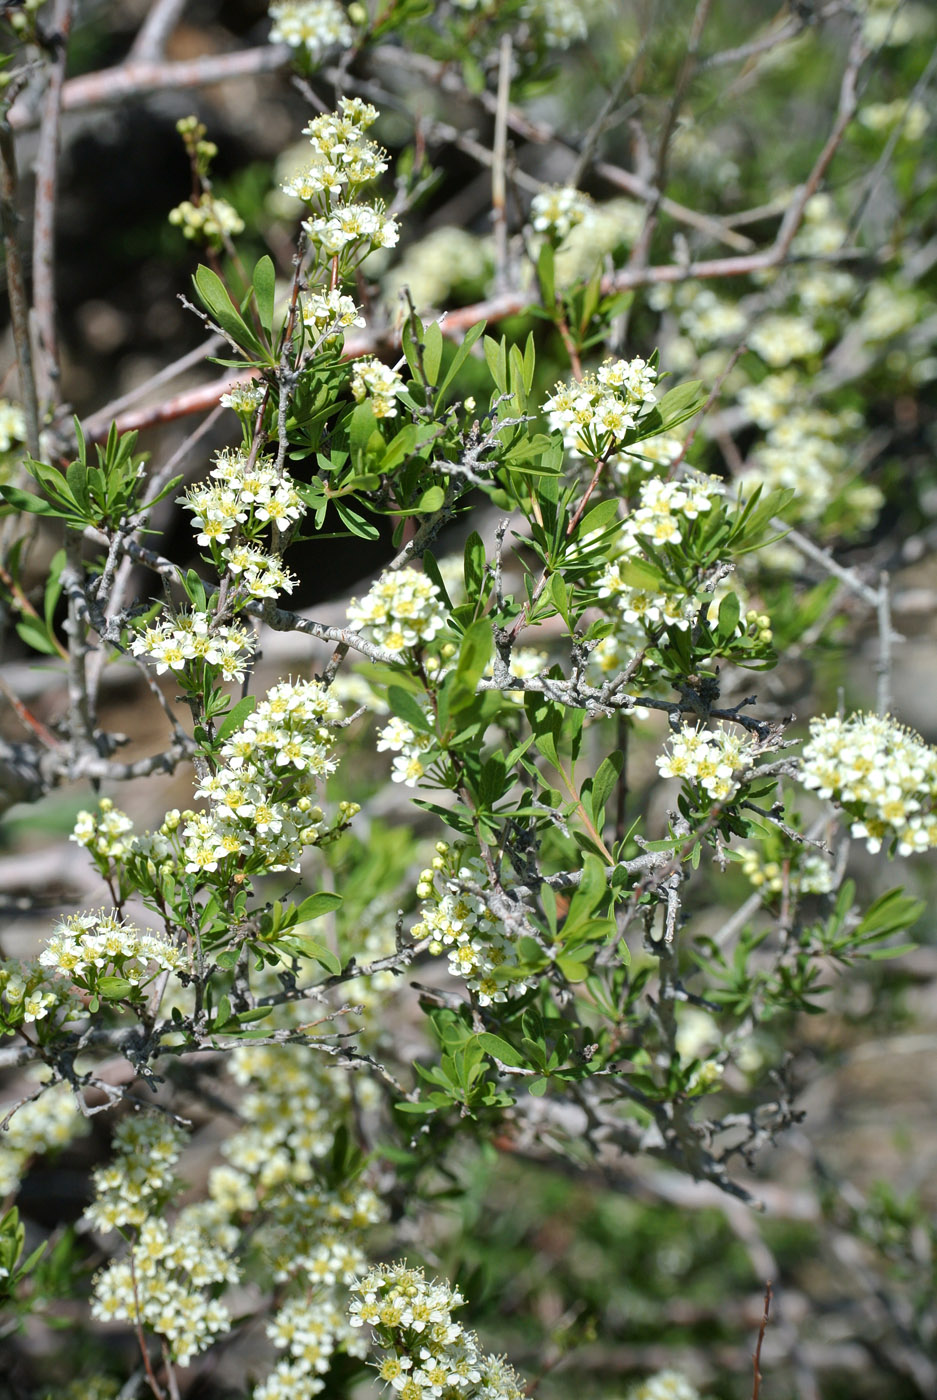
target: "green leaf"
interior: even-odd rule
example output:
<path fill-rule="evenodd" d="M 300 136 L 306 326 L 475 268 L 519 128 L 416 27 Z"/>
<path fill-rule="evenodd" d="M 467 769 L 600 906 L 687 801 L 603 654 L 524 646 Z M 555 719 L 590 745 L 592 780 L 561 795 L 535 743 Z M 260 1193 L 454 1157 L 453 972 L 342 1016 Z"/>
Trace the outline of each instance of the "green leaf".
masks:
<path fill-rule="evenodd" d="M 477 685 L 491 656 L 493 648 L 492 626 L 490 618 L 478 618 L 466 630 L 463 636 L 453 683 L 448 696 L 450 714 L 456 714 L 470 705 L 475 699 Z"/>
<path fill-rule="evenodd" d="M 413 379 L 419 381 L 419 353 L 417 347 L 424 339 L 424 330 L 422 322 L 414 312 L 409 316 L 404 324 L 401 339 L 405 357 Z"/>
<path fill-rule="evenodd" d="M 479 321 L 468 329 L 456 351 L 442 382 L 439 386 L 437 400 L 441 399 L 455 378 L 468 356 L 473 346 L 482 334 L 486 325 L 486 321 Z"/>
<path fill-rule="evenodd" d="M 728 594 L 723 598 L 718 610 L 717 637 L 720 643 L 725 644 L 735 636 L 741 613 L 740 600 L 734 592 Z"/>
<path fill-rule="evenodd" d="M 25 644 L 35 651 L 47 655 L 60 655 L 59 651 L 52 638 L 48 627 L 44 625 L 42 621 L 30 614 L 25 614 L 17 621 L 15 630 Z"/>
<path fill-rule="evenodd" d="M 253 272 L 252 282 L 259 318 L 267 334 L 272 337 L 273 320 L 275 299 L 275 269 L 271 257 L 265 254 L 258 260 Z"/>
<path fill-rule="evenodd" d="M 577 983 L 585 981 L 591 973 L 587 965 L 568 955 L 562 955 L 556 958 L 556 964 L 566 980 L 572 983 Z"/>
<path fill-rule="evenodd" d="M 466 541 L 464 551 L 464 580 L 466 595 L 471 600 L 481 597 L 485 578 L 486 560 L 486 553 L 483 541 L 478 533 L 473 531 Z"/>
<path fill-rule="evenodd" d="M 276 940 L 276 946 L 296 956 L 311 958 L 322 966 L 332 975 L 339 976 L 342 970 L 342 963 L 333 952 L 310 936 L 292 932 L 287 936 Z"/>
<path fill-rule="evenodd" d="M 476 1037 L 477 1042 L 485 1052 L 493 1056 L 507 1066 L 516 1068 L 525 1066 L 525 1060 L 514 1047 L 500 1037 L 490 1032 L 480 1032 Z"/>
<path fill-rule="evenodd" d="M 901 889 L 894 889 L 877 898 L 867 911 L 855 930 L 855 937 L 864 941 L 878 940 L 910 927 L 920 918 L 926 907 L 923 901 L 905 895 Z"/>
<path fill-rule="evenodd" d="M 435 386 L 438 378 L 443 346 L 443 337 L 439 322 L 433 322 L 425 328 L 424 339 L 423 367 L 426 378 L 430 385 Z"/>
<path fill-rule="evenodd" d="M 193 280 L 198 297 L 221 329 L 239 348 L 248 349 L 253 356 L 269 359 L 259 342 L 238 311 L 220 277 L 210 268 L 200 265 L 196 271 Z"/>
<path fill-rule="evenodd" d="M 216 738 L 219 744 L 227 740 L 235 731 L 241 727 L 256 706 L 256 696 L 248 695 L 238 701 L 227 714 L 217 731 Z"/>
<path fill-rule="evenodd" d="M 119 1000 L 130 996 L 135 988 L 135 984 L 124 978 L 116 976 L 104 976 L 97 980 L 97 991 L 107 1000 Z"/>
<path fill-rule="evenodd" d="M 504 337 L 499 342 L 488 336 L 484 336 L 483 346 L 486 362 L 498 392 L 502 394 L 507 393 L 508 387 L 507 344 Z"/>
<path fill-rule="evenodd" d="M 413 695 L 397 685 L 391 685 L 388 690 L 387 699 L 392 713 L 404 721 L 419 733 L 433 733 L 433 728 L 428 716 L 423 710 Z"/>
<path fill-rule="evenodd" d="M 537 263 L 537 277 L 542 301 L 544 306 L 549 311 L 553 311 L 556 299 L 555 292 L 555 261 L 554 250 L 550 242 L 545 242 L 540 252 Z"/>
<path fill-rule="evenodd" d="M 296 927 L 320 917 L 339 908 L 343 902 L 343 896 L 332 891 L 321 891 L 312 894 L 302 901 L 296 911 Z"/>
<path fill-rule="evenodd" d="M 667 392 L 655 405 L 654 414 L 659 416 L 660 423 L 655 428 L 655 433 L 667 433 L 696 414 L 705 402 L 705 395 L 701 390 L 701 382 L 693 381 L 675 387 Z"/>
<path fill-rule="evenodd" d="M 54 506 L 44 499 L 32 493 L 10 485 L 0 485 L 0 497 L 16 510 L 32 514 L 52 516 L 66 516 L 71 513 Z"/>
<path fill-rule="evenodd" d="M 605 807 L 620 778 L 624 760 L 621 751 L 615 751 L 600 764 L 592 783 L 591 795 L 594 821 L 598 822 Z"/>
<path fill-rule="evenodd" d="M 441 485 L 435 485 L 426 489 L 422 494 L 417 504 L 417 511 L 422 514 L 431 514 L 440 510 L 445 503 L 445 491 Z"/>

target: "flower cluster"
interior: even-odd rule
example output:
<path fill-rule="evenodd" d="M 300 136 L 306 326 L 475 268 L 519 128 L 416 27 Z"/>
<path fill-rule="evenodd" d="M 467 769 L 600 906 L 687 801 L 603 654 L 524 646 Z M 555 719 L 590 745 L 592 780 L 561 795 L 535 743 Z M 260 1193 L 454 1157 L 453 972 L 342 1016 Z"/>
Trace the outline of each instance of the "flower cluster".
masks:
<path fill-rule="evenodd" d="M 427 1282 L 422 1272 L 397 1264 L 373 1270 L 352 1286 L 356 1295 L 349 1308 L 352 1326 L 369 1326 L 384 1355 L 377 1365 L 378 1376 L 405 1400 L 520 1400 L 524 1392 L 514 1371 L 503 1358 L 482 1354 L 477 1336 L 453 1320 L 452 1313 L 464 1303 L 464 1298 L 444 1282 Z"/>
<path fill-rule="evenodd" d="M 804 852 L 797 861 L 790 861 L 787 878 L 791 889 L 800 894 L 827 894 L 834 889 L 834 872 L 829 860 L 819 852 Z M 771 859 L 765 861 L 763 851 L 752 848 L 741 848 L 740 853 L 742 870 L 753 886 L 769 895 L 783 892 L 785 884 L 785 871 L 780 861 Z"/>
<path fill-rule="evenodd" d="M 411 930 L 414 939 L 429 938 L 429 952 L 436 954 L 448 952 L 450 974 L 462 978 L 482 1006 L 507 1001 L 509 986 L 523 992 L 528 984 L 508 974 L 517 962 L 514 944 L 502 920 L 492 911 L 484 894 L 489 879 L 483 863 L 476 857 L 466 859 L 459 847 L 451 848 L 440 842 L 432 867 L 422 870 L 416 892 L 421 899 L 420 920 Z"/>
<path fill-rule="evenodd" d="M 24 411 L 20 405 L 7 399 L 0 399 L 0 453 L 5 453 L 18 444 L 26 441 L 26 423 Z"/>
<path fill-rule="evenodd" d="M 852 819 L 851 835 L 865 839 L 867 850 L 875 854 L 885 842 L 895 846 L 903 856 L 937 846 L 937 750 L 925 744 L 919 735 L 905 728 L 890 717 L 858 713 L 846 719 L 839 716 L 823 717 L 811 721 L 811 736 L 803 751 L 801 780 L 805 786 L 838 803 Z"/>
<path fill-rule="evenodd" d="M 391 776 L 392 781 L 416 787 L 423 776 L 430 761 L 430 752 L 435 749 L 435 737 L 430 726 L 429 716 L 427 711 L 427 728 L 421 731 L 399 717 L 395 717 L 378 732 L 377 752 L 389 751 L 397 755 L 393 760 Z"/>
<path fill-rule="evenodd" d="M 527 0 L 520 13 L 542 28 L 543 39 L 546 45 L 563 50 L 588 38 L 586 6 L 573 0 Z"/>
<path fill-rule="evenodd" d="M 649 477 L 640 485 L 635 508 L 623 523 L 616 543 L 617 555 L 605 565 L 598 583 L 598 598 L 612 601 L 618 615 L 617 622 L 625 624 L 626 632 L 620 640 L 625 647 L 634 641 L 636 650 L 645 644 L 645 635 L 626 629 L 637 627 L 653 630 L 670 626 L 686 631 L 700 611 L 701 604 L 690 592 L 646 585 L 642 571 L 635 573 L 635 560 L 640 561 L 643 540 L 659 549 L 686 541 L 700 519 L 710 512 L 723 493 L 722 482 L 712 477 L 688 475 L 678 481 L 666 482 L 657 477 Z"/>
<path fill-rule="evenodd" d="M 365 1358 L 367 1353 L 362 1338 L 352 1331 L 344 1309 L 337 1305 L 329 1292 L 317 1289 L 312 1297 L 289 1299 L 268 1324 L 266 1331 L 274 1345 L 287 1353 L 286 1358 L 277 1363 L 270 1376 L 253 1390 L 253 1400 L 310 1400 L 325 1388 L 324 1374 L 329 1370 L 333 1354 L 339 1347 L 347 1354 Z M 361 1269 L 367 1262 L 359 1255 Z"/>
<path fill-rule="evenodd" d="M 170 211 L 168 218 L 171 224 L 180 228 L 185 238 L 191 241 L 201 241 L 219 249 L 227 238 L 242 233 L 246 225 L 232 205 L 224 199 L 205 192 L 197 205 L 187 199 Z"/>
<path fill-rule="evenodd" d="M 859 123 L 874 132 L 886 132 L 896 127 L 900 127 L 902 137 L 910 141 L 920 140 L 927 130 L 930 119 L 929 111 L 923 103 L 901 98 L 885 103 L 868 103 L 861 108 L 858 114 Z"/>
<path fill-rule="evenodd" d="M 349 622 L 356 628 L 368 628 L 377 644 L 391 652 L 402 653 L 431 642 L 447 623 L 441 599 L 435 586 L 428 577 L 411 568 L 407 567 L 387 574 L 379 578 L 360 602 L 353 597 L 348 609 Z"/>
<path fill-rule="evenodd" d="M 133 1235 L 127 1255 L 114 1260 L 95 1277 L 92 1314 L 102 1320 L 127 1320 L 144 1325 L 165 1338 L 175 1358 L 184 1365 L 230 1327 L 230 1315 L 222 1303 L 210 1296 L 220 1284 L 238 1282 L 238 1273 L 229 1255 L 233 1237 L 204 1229 L 197 1205 L 183 1210 L 171 1224 L 158 1214 L 177 1188 L 174 1168 L 186 1138 L 174 1122 L 157 1114 L 135 1114 L 121 1121 L 114 1135 L 116 1153 L 113 1161 L 95 1172 L 96 1199 L 85 1212 L 85 1220 L 102 1234 L 117 1229 Z"/>
<path fill-rule="evenodd" d="M 336 0 L 273 0 L 269 7 L 269 13 L 273 22 L 269 37 L 271 43 L 283 42 L 293 48 L 304 48 L 313 64 L 318 64 L 332 48 L 349 48 L 354 40 L 354 32 L 340 3 Z"/>
<path fill-rule="evenodd" d="M 323 1186 L 315 1167 L 331 1153 L 337 1124 L 344 1120 L 359 1082 L 328 1063 L 320 1049 L 304 1046 L 242 1046 L 235 1050 L 230 1067 L 234 1080 L 247 1090 L 238 1106 L 243 1125 L 223 1146 L 229 1164 L 212 1170 L 205 1213 L 216 1212 L 221 1220 L 264 1208 L 254 1242 L 271 1264 L 280 1288 L 300 1287 L 299 1295 L 288 1296 L 268 1324 L 267 1335 L 285 1354 L 254 1392 L 255 1400 L 308 1400 L 323 1388 L 322 1378 L 336 1349 L 362 1356 L 361 1336 L 352 1330 L 346 1316 L 348 1287 L 367 1264 L 360 1244 L 363 1232 L 384 1217 L 376 1193 L 360 1178 L 336 1188 Z M 279 1011 L 280 1018 L 298 1023 L 302 1012 L 299 1004 Z"/>
<path fill-rule="evenodd" d="M 643 207 L 635 201 L 623 197 L 591 205 L 586 221 L 572 228 L 556 251 L 555 262 L 556 286 L 568 287 L 593 275 L 597 265 L 607 265 L 608 260 L 620 261 L 623 252 L 632 246 L 640 234 L 644 221 Z"/>
<path fill-rule="evenodd" d="M 386 152 L 364 135 L 379 115 L 374 107 L 357 98 L 341 98 L 340 112 L 318 115 L 304 130 L 311 140 L 312 162 L 281 186 L 285 192 L 311 206 L 313 215 L 302 223 L 310 243 L 326 260 L 339 256 L 346 274 L 372 250 L 396 246 L 400 234 L 395 219 L 387 218 L 382 204 L 359 203 L 357 197 L 362 187 L 377 178 L 387 167 Z"/>
<path fill-rule="evenodd" d="M 103 798 L 99 801 L 97 813 L 82 809 L 77 815 L 74 827 L 69 839 L 88 850 L 96 861 L 122 861 L 129 855 L 133 844 L 133 823 L 126 813 L 115 807 L 111 799 Z"/>
<path fill-rule="evenodd" d="M 171 1225 L 160 1219 L 145 1220 L 127 1257 L 116 1260 L 95 1278 L 92 1315 L 103 1321 L 124 1320 L 141 1324 L 166 1339 L 173 1357 L 183 1366 L 231 1327 L 231 1315 L 223 1303 L 209 1295 L 218 1284 L 238 1282 L 238 1271 L 227 1252 L 182 1212 Z"/>
<path fill-rule="evenodd" d="M 695 1386 L 680 1372 L 667 1369 L 652 1375 L 629 1391 L 628 1400 L 700 1400 L 699 1393 Z"/>
<path fill-rule="evenodd" d="M 748 346 L 772 368 L 783 368 L 793 361 L 807 359 L 819 353 L 823 347 L 823 338 L 819 331 L 807 320 L 800 316 L 776 314 L 764 317 L 748 334 Z"/>
<path fill-rule="evenodd" d="M 106 977 L 116 978 L 126 985 L 111 989 L 123 996 L 145 985 L 160 971 L 175 971 L 186 964 L 186 955 L 166 938 L 148 931 L 141 931 L 114 913 L 106 914 L 103 910 L 96 914 L 88 913 L 70 915 L 59 921 L 39 956 L 40 964 L 88 991 L 94 992 Z"/>
<path fill-rule="evenodd" d="M 621 445 L 653 402 L 658 370 L 640 357 L 630 361 L 608 359 L 596 371 L 568 384 L 558 383 L 554 394 L 542 405 L 551 429 L 562 432 L 566 450 L 574 456 L 597 456 Z"/>
<path fill-rule="evenodd" d="M 589 219 L 593 201 L 573 186 L 558 186 L 540 192 L 534 196 L 531 205 L 531 223 L 534 231 L 545 234 L 560 243 L 575 226 L 582 224 Z"/>
<path fill-rule="evenodd" d="M 59 1007 L 63 1000 L 55 984 L 41 967 L 33 963 L 5 960 L 0 970 L 0 1033 L 10 1033 L 20 1026 L 45 1020 Z M 81 1010 L 80 1004 L 76 1003 L 70 1010 Z"/>
<path fill-rule="evenodd" d="M 664 778 L 680 778 L 686 783 L 696 785 L 708 798 L 719 802 L 729 800 L 739 789 L 738 776 L 753 765 L 755 751 L 751 739 L 743 732 L 731 732 L 721 726 L 717 729 L 683 727 L 670 741 L 669 750 L 656 758 L 656 765 Z"/>
<path fill-rule="evenodd" d="M 124 1118 L 116 1127 L 113 1140 L 115 1155 L 113 1161 L 95 1170 L 94 1179 L 96 1198 L 86 1209 L 85 1218 L 92 1227 L 102 1232 L 133 1226 L 140 1226 L 171 1196 L 177 1185 L 174 1169 L 186 1140 L 183 1130 L 168 1117 L 154 1113 L 133 1113 Z"/>
<path fill-rule="evenodd" d="M 262 402 L 266 391 L 264 385 L 256 380 L 235 385 L 228 391 L 221 395 L 220 402 L 221 406 L 231 408 L 240 416 L 247 418 L 252 418 Z"/>
<path fill-rule="evenodd" d="M 243 681 L 246 667 L 253 654 L 254 646 L 251 634 L 237 624 L 226 625 L 216 623 L 212 614 L 194 611 L 179 613 L 144 629 L 134 637 L 129 649 L 136 655 L 147 655 L 155 664 L 157 675 L 167 671 L 182 672 L 191 662 L 218 666 L 224 679 Z"/>
<path fill-rule="evenodd" d="M 190 814 L 182 833 L 186 871 L 193 873 L 215 872 L 229 858 L 237 861 L 239 870 L 297 869 L 304 849 L 325 839 L 344 827 L 358 808 L 349 803 L 340 803 L 336 826 L 327 828 L 321 808 L 314 803 L 317 782 L 337 769 L 330 726 L 340 719 L 340 710 L 326 688 L 315 681 L 278 682 L 220 748 L 221 765 L 203 779 L 195 795 L 209 800 L 210 811 Z"/>
<path fill-rule="evenodd" d="M 317 338 L 326 338 L 338 331 L 350 328 L 363 328 L 366 323 L 353 298 L 342 294 L 336 288 L 326 292 L 305 293 L 301 299 L 301 312 L 303 324 Z"/>
<path fill-rule="evenodd" d="M 365 357 L 355 361 L 351 389 L 356 402 L 361 402 L 368 396 L 375 418 L 391 418 L 397 415 L 396 395 L 404 388 L 404 381 L 396 371 L 375 357 Z"/>
<path fill-rule="evenodd" d="M 275 543 L 281 533 L 289 532 L 306 510 L 291 478 L 279 469 L 271 458 L 260 456 L 253 462 L 244 450 L 228 448 L 216 454 L 210 480 L 191 486 L 179 501 L 192 513 L 198 532 L 197 544 L 210 549 L 215 563 L 239 579 L 239 585 L 249 597 L 274 597 L 279 590 L 292 591 L 295 582 L 283 567 L 278 552 L 267 553 L 259 542 L 267 530 L 273 531 Z"/>
<path fill-rule="evenodd" d="M 657 547 L 680 543 L 686 539 L 694 523 L 709 512 L 724 493 L 723 483 L 718 478 L 701 474 L 687 475 L 678 481 L 664 481 L 657 477 L 650 477 L 641 485 L 636 506 L 625 522 L 618 546 L 625 551 L 635 548 L 640 539 L 645 539 Z"/>
<path fill-rule="evenodd" d="M 62 1147 L 75 1137 L 88 1131 L 88 1120 L 82 1116 L 70 1086 L 60 1083 L 48 1086 L 34 1098 L 23 1103 L 15 1109 L 12 1103 L 0 1104 L 0 1120 L 12 1114 L 6 1127 L 0 1136 L 0 1199 L 8 1197 L 19 1188 L 29 1159 Z"/>
<path fill-rule="evenodd" d="M 698 348 L 714 345 L 726 340 L 736 340 L 744 331 L 748 321 L 745 312 L 738 304 L 720 296 L 710 286 L 689 281 L 678 285 L 660 284 L 649 293 L 649 302 L 655 310 L 669 310 L 675 315 L 679 328 Z M 668 364 L 672 363 L 671 353 L 668 349 Z"/>

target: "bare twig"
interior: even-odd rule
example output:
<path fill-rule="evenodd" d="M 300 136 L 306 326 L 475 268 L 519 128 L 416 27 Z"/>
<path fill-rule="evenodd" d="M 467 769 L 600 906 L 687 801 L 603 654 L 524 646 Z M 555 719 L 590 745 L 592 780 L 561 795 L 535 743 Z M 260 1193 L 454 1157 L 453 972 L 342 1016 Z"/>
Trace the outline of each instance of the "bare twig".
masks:
<path fill-rule="evenodd" d="M 167 44 L 186 4 L 186 0 L 154 0 L 138 32 L 129 52 L 129 61 L 148 62 L 163 59 Z"/>
<path fill-rule="evenodd" d="M 892 701 L 891 686 L 891 648 L 894 635 L 891 628 L 889 575 L 883 571 L 880 575 L 879 582 L 877 612 L 879 654 L 876 666 L 877 680 L 877 714 L 884 716 L 890 714 Z"/>
<path fill-rule="evenodd" d="M 37 154 L 33 236 L 33 304 L 39 353 L 37 361 L 39 394 L 42 399 L 50 403 L 58 398 L 59 373 L 56 328 L 56 307 L 54 273 L 54 232 L 57 186 L 57 171 L 61 108 L 68 40 L 72 14 L 72 0 L 56 0 L 53 21 L 55 50 L 49 69 L 49 80 L 43 103 Z"/>
<path fill-rule="evenodd" d="M 17 174 L 15 147 L 9 122 L 0 119 L 0 227 L 2 231 L 13 334 L 19 371 L 20 387 L 26 420 L 27 450 L 32 458 L 38 458 L 40 450 L 39 437 L 40 421 L 29 324 L 28 302 L 17 233 L 18 214 L 16 208 Z"/>
<path fill-rule="evenodd" d="M 121 412 L 139 399 L 193 367 L 202 363 L 223 345 L 223 337 L 212 335 L 198 346 L 98 410 L 83 422 L 82 428 L 86 441 L 92 442 L 106 436 L 111 424 Z"/>
<path fill-rule="evenodd" d="M 753 1379 L 752 1400 L 759 1400 L 760 1388 L 762 1377 L 760 1368 L 762 1348 L 769 1319 L 770 1308 L 773 1294 L 771 1282 L 766 1282 L 764 1297 L 764 1309 L 753 1358 Z"/>
<path fill-rule="evenodd" d="M 507 32 L 502 36 L 499 53 L 497 103 L 493 144 L 492 179 L 492 216 L 495 250 L 495 285 L 498 292 L 505 291 L 510 284 L 508 257 L 506 192 L 507 119 L 510 102 L 511 70 L 513 53 L 511 35 Z"/>
<path fill-rule="evenodd" d="M 67 112 L 120 103 L 130 97 L 175 89 L 205 86 L 231 79 L 277 70 L 288 66 L 292 54 L 286 45 L 266 45 L 237 52 L 211 55 L 178 62 L 130 62 L 72 79 L 65 83 L 62 94 L 62 109 Z M 15 130 L 25 129 L 35 124 L 33 115 L 24 104 L 17 103 L 10 112 L 10 125 Z"/>

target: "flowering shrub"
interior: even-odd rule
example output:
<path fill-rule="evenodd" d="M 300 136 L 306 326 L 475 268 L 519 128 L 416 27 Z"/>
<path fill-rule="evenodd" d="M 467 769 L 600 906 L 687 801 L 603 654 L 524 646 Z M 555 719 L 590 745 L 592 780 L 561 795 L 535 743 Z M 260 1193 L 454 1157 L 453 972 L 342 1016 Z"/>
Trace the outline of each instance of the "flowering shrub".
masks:
<path fill-rule="evenodd" d="M 623 1313 L 619 1299 L 571 1309 L 540 1360 L 512 1333 L 531 1382 L 453 1314 L 485 1292 L 442 1220 L 443 1201 L 466 1202 L 477 1163 L 556 1165 L 617 1184 L 660 1164 L 645 1193 L 688 1176 L 733 1205 L 733 1229 L 752 1248 L 757 1154 L 802 1117 L 792 1063 L 801 1013 L 821 1013 L 838 973 L 898 954 L 923 905 L 897 887 L 873 896 L 849 876 L 850 839 L 905 857 L 937 845 L 936 751 L 896 718 L 888 579 L 837 556 L 843 544 L 875 554 L 893 511 L 927 517 L 928 490 L 904 491 L 871 431 L 890 395 L 904 424 L 936 369 L 930 242 L 905 234 L 929 110 L 895 58 L 895 94 L 864 95 L 891 48 L 933 31 L 931 16 L 881 0 L 858 7 L 845 48 L 831 14 L 790 12 L 741 50 L 708 46 L 704 3 L 673 75 L 671 44 L 613 6 L 544 0 L 359 3 L 271 3 L 271 44 L 230 57 L 256 73 L 294 63 L 307 139 L 263 202 L 211 184 L 218 149 L 196 117 L 177 123 L 193 176 L 190 197 L 164 212 L 181 255 L 196 256 L 193 296 L 226 375 L 131 423 L 209 411 L 230 440 L 209 451 L 199 428 L 171 457 L 140 451 L 121 404 L 67 423 L 50 312 L 49 180 L 38 180 L 34 357 L 17 238 L 5 238 L 20 400 L 0 400 L 4 610 L 57 698 L 41 718 L 13 697 L 29 740 L 0 738 L 0 797 L 8 807 L 91 781 L 70 831 L 96 882 L 87 899 L 56 883 L 30 945 L 0 966 L 0 1066 L 15 1078 L 0 1148 L 0 1285 L 22 1319 L 76 1295 L 88 1352 L 122 1396 L 249 1393 L 255 1400 L 358 1394 L 368 1379 L 405 1400 L 513 1400 L 554 1383 L 549 1374 Z M 817 46 L 816 107 L 827 127 L 805 175 L 743 171 L 747 146 L 681 109 L 701 75 L 770 53 L 764 76 L 780 104 L 789 44 Z M 81 1159 L 90 1187 L 48 1260 L 32 1249 L 12 1199 L 36 1167 L 107 1111 Z M 830 698 L 798 692 L 790 671 L 832 648 L 862 609 L 878 639 L 876 711 L 816 718 Z M 33 1 L 1 19 L 17 37 L 1 143 L 5 205 L 16 192 L 8 135 L 34 120 L 18 96 L 36 68 L 55 70 L 41 151 L 53 150 L 66 38 L 50 39 Z M 491 186 L 491 218 L 463 228 L 453 208 L 422 238 L 418 206 L 444 179 L 426 152 L 443 144 L 478 162 Z M 154 712 L 126 760 L 105 701 L 116 662 Z M 587 58 L 604 75 L 572 159 L 560 122 Z M 854 1209 L 891 1249 L 898 1221 L 918 1262 L 924 1236 L 895 1204 Z M 695 1400 L 696 1384 L 668 1366 L 626 1390 L 635 1400 Z M 878 238 L 863 221 L 892 155 L 900 219 Z M 636 170 L 614 164 L 614 125 L 629 120 Z M 140 33 L 144 50 L 177 12 L 159 4 Z M 551 156 L 530 169 L 509 147 L 508 132 Z M 331 578 L 337 536 L 353 583 Z M 842 81 L 832 110 L 823 84 L 834 60 Z M 759 200 L 746 210 L 743 186 L 757 172 Z M 55 1356 L 35 1395 L 59 1383 Z M 137 792 L 153 787 L 151 828 Z"/>

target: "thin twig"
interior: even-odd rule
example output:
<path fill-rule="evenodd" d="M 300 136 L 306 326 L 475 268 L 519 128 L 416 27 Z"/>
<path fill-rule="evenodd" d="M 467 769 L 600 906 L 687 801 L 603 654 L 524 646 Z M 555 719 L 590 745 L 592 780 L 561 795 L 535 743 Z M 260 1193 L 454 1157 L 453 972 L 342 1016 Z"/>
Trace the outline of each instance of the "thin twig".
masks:
<path fill-rule="evenodd" d="M 40 421 L 29 324 L 29 306 L 17 234 L 18 214 L 16 209 L 17 175 L 15 147 L 9 120 L 0 120 L 0 227 L 3 239 L 12 327 L 19 371 L 20 391 L 26 420 L 27 450 L 31 457 L 38 458 L 40 451 Z"/>
<path fill-rule="evenodd" d="M 753 1379 L 752 1400 L 759 1400 L 760 1388 L 762 1377 L 760 1368 L 762 1348 L 769 1319 L 770 1308 L 773 1294 L 771 1282 L 766 1282 L 764 1297 L 764 1310 L 759 1329 L 758 1337 L 753 1357 Z"/>
<path fill-rule="evenodd" d="M 136 36 L 129 52 L 130 61 L 152 61 L 164 59 L 168 41 L 174 30 L 185 7 L 186 0 L 154 0 Z"/>
<path fill-rule="evenodd" d="M 205 56 L 180 62 L 130 62 L 74 78 L 65 83 L 62 94 L 62 109 L 69 112 L 124 102 L 129 97 L 183 88 L 206 86 L 227 80 L 286 68 L 291 60 L 291 50 L 285 45 L 265 45 L 237 52 Z M 18 103 L 10 110 L 9 121 L 14 130 L 27 129 L 37 123 L 25 103 Z"/>
<path fill-rule="evenodd" d="M 497 103 L 493 144 L 492 179 L 492 219 L 495 249 L 495 285 L 498 292 L 506 290 L 510 284 L 508 254 L 506 194 L 507 120 L 510 98 L 511 71 L 513 51 L 511 35 L 508 31 L 501 38 L 499 57 Z"/>
<path fill-rule="evenodd" d="M 57 344 L 54 263 L 54 232 L 57 190 L 57 174 L 61 108 L 68 40 L 72 15 L 72 0 L 57 0 L 53 15 L 54 55 L 49 67 L 49 80 L 43 103 L 35 170 L 36 175 L 33 235 L 33 307 L 38 342 L 37 375 L 40 398 L 51 404 L 58 399 L 59 370 Z"/>
<path fill-rule="evenodd" d="M 891 713 L 892 697 L 891 687 L 892 661 L 891 649 L 894 634 L 891 625 L 889 575 L 883 571 L 880 575 L 879 582 L 877 612 L 879 653 L 876 666 L 877 678 L 877 713 L 883 717 Z"/>
<path fill-rule="evenodd" d="M 82 428 L 86 441 L 92 442 L 106 436 L 112 423 L 118 415 L 138 400 L 163 384 L 168 382 L 203 362 L 224 345 L 223 337 L 212 335 L 195 348 L 163 368 L 148 379 L 132 388 L 97 411 L 84 421 Z"/>

